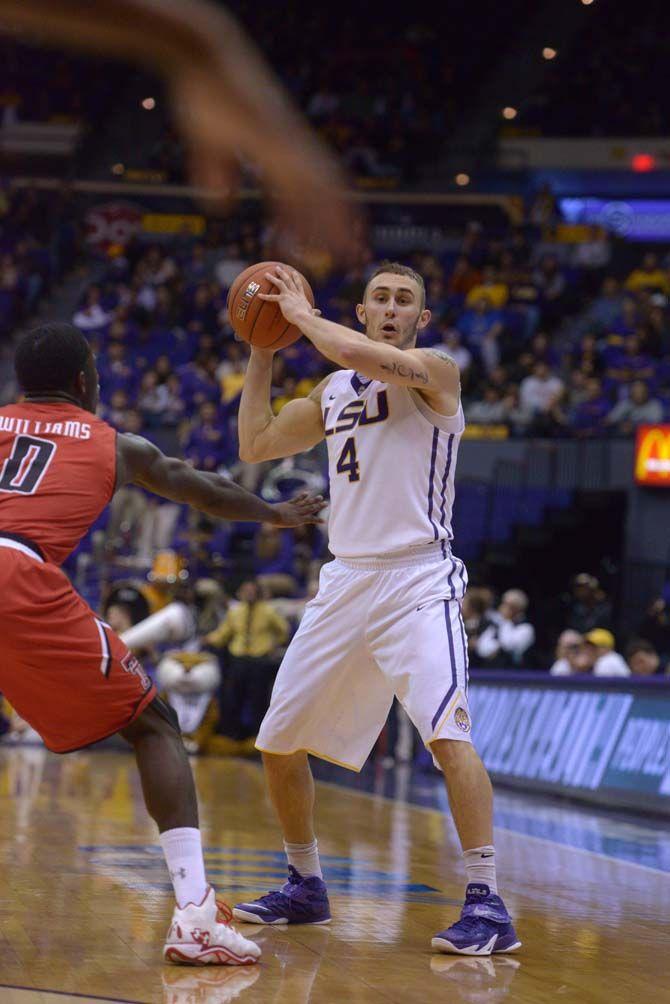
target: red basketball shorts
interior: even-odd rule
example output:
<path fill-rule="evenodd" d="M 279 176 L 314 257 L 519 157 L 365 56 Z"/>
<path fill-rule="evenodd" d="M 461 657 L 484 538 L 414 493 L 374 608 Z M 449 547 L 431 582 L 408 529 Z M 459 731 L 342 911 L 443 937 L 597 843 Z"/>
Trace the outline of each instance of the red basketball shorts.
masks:
<path fill-rule="evenodd" d="M 26 543 L 0 536 L 0 690 L 20 715 L 39 733 L 50 750 L 60 753 L 76 750 L 116 733 L 134 720 L 156 695 L 155 688 L 137 660 L 116 634 L 99 619 L 73 588 L 64 572 L 57 566 L 46 561 Z"/>

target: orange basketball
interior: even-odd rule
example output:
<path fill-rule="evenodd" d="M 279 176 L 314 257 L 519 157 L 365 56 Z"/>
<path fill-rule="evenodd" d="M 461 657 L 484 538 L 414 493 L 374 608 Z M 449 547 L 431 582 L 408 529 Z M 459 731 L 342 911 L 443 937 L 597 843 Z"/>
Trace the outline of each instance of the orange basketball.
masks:
<path fill-rule="evenodd" d="M 286 321 L 277 303 L 260 299 L 258 294 L 276 293 L 279 289 L 266 277 L 265 272 L 274 272 L 278 264 L 287 270 L 291 267 L 274 261 L 267 261 L 252 265 L 236 277 L 228 293 L 227 304 L 230 322 L 238 338 L 258 347 L 276 349 L 288 346 L 301 337 L 301 332 L 297 327 Z M 305 277 L 299 273 L 305 293 L 311 305 L 315 304 L 312 290 Z"/>

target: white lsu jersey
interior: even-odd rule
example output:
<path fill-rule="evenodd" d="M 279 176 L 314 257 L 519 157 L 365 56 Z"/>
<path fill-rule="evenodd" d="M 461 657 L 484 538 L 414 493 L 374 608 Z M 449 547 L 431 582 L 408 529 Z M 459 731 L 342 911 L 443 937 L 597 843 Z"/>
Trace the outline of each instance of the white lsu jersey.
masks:
<path fill-rule="evenodd" d="M 329 544 L 331 552 L 338 558 L 377 557 L 439 543 L 446 557 L 448 543 L 453 537 L 451 522 L 454 493 L 454 480 L 459 442 L 465 427 L 462 405 L 450 418 L 434 412 L 414 389 L 364 379 L 352 370 L 340 370 L 333 375 L 323 390 L 321 401 L 328 450 L 331 506 L 329 520 Z"/>

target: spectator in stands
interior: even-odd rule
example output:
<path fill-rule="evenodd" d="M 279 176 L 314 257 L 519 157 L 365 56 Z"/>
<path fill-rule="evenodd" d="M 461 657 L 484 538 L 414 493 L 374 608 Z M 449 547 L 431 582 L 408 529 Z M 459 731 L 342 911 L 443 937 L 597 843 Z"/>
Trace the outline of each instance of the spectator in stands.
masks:
<path fill-rule="evenodd" d="M 507 302 L 509 291 L 507 285 L 493 266 L 486 266 L 483 271 L 481 283 L 474 285 L 470 290 L 466 298 L 466 306 L 471 308 L 475 306 L 479 300 L 484 300 L 492 309 L 501 310 Z"/>
<path fill-rule="evenodd" d="M 262 523 L 255 531 L 254 544 L 254 567 L 259 584 L 266 594 L 272 596 L 282 595 L 293 596 L 298 592 L 298 576 L 294 546 L 294 537 L 291 530 L 282 530 Z"/>
<path fill-rule="evenodd" d="M 602 364 L 601 355 L 597 338 L 594 333 L 587 333 L 582 338 L 580 343 L 571 355 L 571 359 L 573 370 L 580 370 L 584 373 L 587 369 L 590 374 L 599 375 L 602 368 Z"/>
<path fill-rule="evenodd" d="M 558 638 L 555 655 L 555 660 L 549 671 L 552 676 L 563 676 L 576 674 L 585 671 L 584 646 L 584 639 L 580 633 L 568 628 Z"/>
<path fill-rule="evenodd" d="M 633 293 L 649 289 L 658 291 L 667 295 L 670 294 L 670 284 L 666 272 L 660 267 L 657 255 L 651 251 L 644 255 L 642 265 L 632 271 L 625 282 L 625 288 Z"/>
<path fill-rule="evenodd" d="M 231 286 L 238 275 L 252 263 L 242 256 L 240 245 L 236 242 L 231 242 L 224 248 L 224 252 L 222 257 L 215 266 L 214 273 L 219 284 L 226 290 Z"/>
<path fill-rule="evenodd" d="M 564 383 L 559 377 L 552 373 L 546 361 L 539 360 L 533 364 L 532 374 L 522 380 L 520 386 L 520 401 L 523 407 L 533 416 L 544 416 L 550 411 L 564 390 Z"/>
<path fill-rule="evenodd" d="M 540 292 L 540 300 L 541 316 L 544 323 L 552 326 L 559 319 L 562 308 L 562 302 L 566 287 L 566 280 L 557 257 L 550 254 L 543 257 L 533 275 L 533 282 Z"/>
<path fill-rule="evenodd" d="M 507 408 L 503 398 L 502 390 L 488 383 L 484 385 L 482 396 L 465 407 L 466 422 L 473 424 L 495 425 L 505 423 L 507 419 Z"/>
<path fill-rule="evenodd" d="M 630 642 L 626 650 L 626 659 L 633 675 L 638 676 L 668 675 L 670 667 L 666 666 L 663 670 L 659 654 L 651 643 L 643 639 L 636 639 Z"/>
<path fill-rule="evenodd" d="M 479 298 L 472 307 L 464 311 L 457 320 L 456 326 L 463 336 L 466 344 L 478 358 L 487 373 L 497 366 L 500 360 L 500 352 L 498 340 L 503 330 L 503 319 L 502 312 L 491 307 L 487 298 Z"/>
<path fill-rule="evenodd" d="M 660 654 L 662 659 L 666 661 L 670 659 L 670 584 L 666 584 L 663 589 L 662 594 L 653 600 L 638 627 L 636 633 L 640 638 L 650 642 Z"/>
<path fill-rule="evenodd" d="M 490 667 L 511 668 L 520 668 L 527 664 L 530 651 L 535 641 L 535 628 L 527 621 L 528 596 L 519 589 L 510 589 L 503 594 L 499 608 L 488 614 L 487 621 L 477 641 L 476 654 L 482 665 Z"/>
<path fill-rule="evenodd" d="M 608 364 L 606 374 L 607 380 L 619 383 L 627 383 L 634 379 L 649 380 L 654 379 L 656 368 L 654 360 L 643 348 L 643 343 L 647 336 L 645 328 L 639 328 L 633 333 L 624 337 L 622 347 L 610 349 L 608 353 Z"/>
<path fill-rule="evenodd" d="M 518 385 L 511 384 L 506 387 L 504 392 L 503 403 L 505 410 L 505 420 L 514 436 L 522 436 L 526 435 L 533 421 L 533 415 L 522 403 L 520 397 L 520 391 Z"/>
<path fill-rule="evenodd" d="M 73 324 L 86 334 L 91 334 L 102 331 L 110 324 L 113 315 L 104 309 L 101 303 L 101 291 L 99 286 L 92 285 L 88 288 L 81 306 L 75 313 L 73 317 Z"/>
<path fill-rule="evenodd" d="M 633 435 L 637 426 L 646 423 L 653 424 L 661 422 L 663 418 L 663 406 L 659 399 L 650 397 L 649 389 L 647 383 L 642 380 L 634 380 L 631 385 L 628 397 L 618 402 L 606 417 L 606 425 L 611 426 L 616 435 L 625 436 Z"/>
<path fill-rule="evenodd" d="M 594 330 L 600 334 L 606 333 L 612 330 L 617 322 L 621 318 L 624 300 L 619 283 L 613 276 L 608 276 L 603 281 L 600 294 L 591 304 L 583 316 L 584 325 Z"/>
<path fill-rule="evenodd" d="M 534 195 L 528 210 L 528 218 L 530 223 L 537 228 L 544 228 L 551 225 L 555 221 L 557 213 L 556 208 L 556 199 L 549 184 L 544 184 Z"/>
<path fill-rule="evenodd" d="M 586 398 L 572 410 L 569 420 L 575 435 L 579 438 L 594 438 L 604 430 L 607 416 L 611 409 L 611 403 L 603 389 L 602 382 L 598 377 L 592 376 L 587 379 L 585 386 Z"/>
<path fill-rule="evenodd" d="M 570 593 L 565 602 L 566 611 L 565 622 L 567 626 L 584 635 L 598 626 L 612 627 L 612 607 L 597 578 L 587 573 L 580 573 L 573 580 Z"/>
<path fill-rule="evenodd" d="M 230 437 L 222 423 L 218 406 L 215 402 L 205 401 L 199 406 L 197 418 L 192 425 L 184 446 L 184 457 L 196 467 L 202 470 L 215 473 L 226 464 L 234 462 L 237 458 L 232 453 Z"/>
<path fill-rule="evenodd" d="M 185 415 L 186 408 L 183 400 L 181 396 L 181 383 L 179 377 L 174 373 L 169 375 L 163 385 L 165 389 L 165 402 L 162 417 L 162 424 L 169 427 L 177 426 L 181 422 Z"/>
<path fill-rule="evenodd" d="M 472 289 L 481 283 L 482 277 L 481 272 L 471 264 L 466 256 L 462 255 L 457 258 L 452 272 L 447 283 L 447 290 L 455 305 L 459 305 L 464 302 Z"/>
<path fill-rule="evenodd" d="M 145 425 L 156 426 L 163 424 L 165 412 L 169 395 L 167 384 L 160 384 L 158 374 L 153 370 L 149 370 L 142 376 L 137 401 L 137 406 L 141 413 Z"/>
<path fill-rule="evenodd" d="M 221 728 L 224 734 L 234 739 L 243 739 L 256 735 L 268 705 L 270 692 L 278 661 L 277 649 L 288 641 L 289 627 L 287 621 L 281 617 L 270 603 L 262 599 L 259 585 L 255 579 L 248 579 L 241 584 L 238 591 L 238 604 L 231 605 L 222 623 L 203 639 L 205 645 L 217 648 L 226 648 L 228 653 L 227 667 L 224 675 Z"/>
<path fill-rule="evenodd" d="M 631 675 L 631 670 L 622 656 L 615 651 L 615 638 L 611 632 L 603 628 L 596 628 L 586 634 L 584 640 L 584 648 L 592 667 L 593 676 L 614 677 L 626 677 Z"/>
<path fill-rule="evenodd" d="M 462 615 L 467 635 L 469 656 L 471 660 L 475 658 L 477 643 L 480 635 L 487 625 L 487 614 L 492 611 L 493 599 L 491 591 L 486 588 L 470 586 L 467 590 L 462 603 Z"/>
<path fill-rule="evenodd" d="M 610 263 L 612 256 L 612 247 L 608 232 L 602 227 L 594 226 L 590 228 L 589 239 L 580 242 L 575 246 L 572 261 L 573 266 L 590 270 L 598 270 L 605 269 Z"/>
<path fill-rule="evenodd" d="M 128 355 L 128 350 L 125 344 L 120 342 L 110 342 L 106 352 L 99 357 L 98 368 L 100 379 L 102 401 L 109 401 L 116 390 L 124 390 L 134 401 L 139 374 L 129 360 Z"/>

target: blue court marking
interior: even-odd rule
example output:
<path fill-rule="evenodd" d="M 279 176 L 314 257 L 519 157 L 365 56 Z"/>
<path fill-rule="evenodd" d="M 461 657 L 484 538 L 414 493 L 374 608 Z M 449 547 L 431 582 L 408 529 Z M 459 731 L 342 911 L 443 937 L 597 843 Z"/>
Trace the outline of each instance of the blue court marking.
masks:
<path fill-rule="evenodd" d="M 666 822 L 650 820 L 638 815 L 591 806 L 585 807 L 566 799 L 535 794 L 524 794 L 496 788 L 494 822 L 496 827 L 515 833 L 664 874 L 670 874 L 670 836 Z M 312 766 L 317 780 L 385 800 L 405 803 L 450 815 L 446 791 L 441 776 L 404 767 L 383 771 L 380 785 L 380 767 L 369 762 L 359 775 L 313 759 Z M 400 797 L 396 794 L 397 788 L 403 788 Z"/>
<path fill-rule="evenodd" d="M 149 1004 L 149 1002 L 113 997 L 102 996 L 93 994 L 85 994 L 69 991 L 57 990 L 49 988 L 16 985 L 0 983 L 0 988 L 23 990 L 35 993 L 45 993 L 72 997 L 85 1000 L 97 1000 L 109 1002 L 113 1004 Z"/>
<path fill-rule="evenodd" d="M 407 872 L 384 871 L 367 866 L 364 862 L 339 856 L 320 855 L 327 881 L 332 894 L 357 898 L 428 903 L 440 905 L 460 905 L 459 901 L 444 896 L 439 889 L 424 883 L 412 882 Z M 82 845 L 78 849 L 84 856 L 85 866 L 78 870 L 78 874 L 97 874 L 112 878 L 131 888 L 147 891 L 171 892 L 171 884 L 165 881 L 165 867 L 161 848 L 154 845 Z M 282 885 L 286 880 L 286 860 L 283 852 L 262 850 L 257 848 L 206 847 L 205 858 L 208 874 L 217 876 L 216 885 L 219 890 L 256 890 L 262 894 L 271 886 Z"/>

